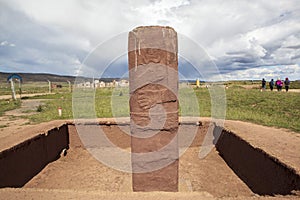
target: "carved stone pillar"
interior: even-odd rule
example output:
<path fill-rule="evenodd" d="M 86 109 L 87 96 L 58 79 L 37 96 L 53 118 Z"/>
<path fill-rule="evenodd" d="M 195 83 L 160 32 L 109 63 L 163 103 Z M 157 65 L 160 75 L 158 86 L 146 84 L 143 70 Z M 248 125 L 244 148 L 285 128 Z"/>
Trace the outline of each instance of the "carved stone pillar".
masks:
<path fill-rule="evenodd" d="M 130 96 L 131 138 L 133 181 L 133 191 L 178 191 L 178 143 L 177 139 L 178 123 L 178 102 L 177 98 L 178 88 L 178 77 L 177 34 L 172 27 L 148 26 L 146 27 L 138 27 L 129 33 L 129 44 L 128 48 L 130 89 Z"/>

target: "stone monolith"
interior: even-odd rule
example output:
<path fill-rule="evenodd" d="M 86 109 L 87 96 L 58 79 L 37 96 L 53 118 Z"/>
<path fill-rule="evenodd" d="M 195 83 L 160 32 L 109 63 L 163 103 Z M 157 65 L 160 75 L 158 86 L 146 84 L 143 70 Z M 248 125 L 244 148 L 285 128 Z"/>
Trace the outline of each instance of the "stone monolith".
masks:
<path fill-rule="evenodd" d="M 133 191 L 178 191 L 178 143 L 177 139 L 178 123 L 178 101 L 177 97 L 178 91 L 178 59 L 177 34 L 174 29 L 170 27 L 154 26 L 137 27 L 129 33 L 128 50 L 129 79 L 130 95 L 130 117 L 132 164 L 132 171 Z"/>

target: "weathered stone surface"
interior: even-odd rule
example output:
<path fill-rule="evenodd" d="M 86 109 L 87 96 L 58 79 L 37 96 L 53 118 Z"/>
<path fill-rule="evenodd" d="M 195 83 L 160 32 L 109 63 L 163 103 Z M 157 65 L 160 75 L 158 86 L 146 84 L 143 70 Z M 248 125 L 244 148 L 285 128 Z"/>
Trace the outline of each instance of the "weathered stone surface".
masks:
<path fill-rule="evenodd" d="M 178 101 L 177 97 L 178 89 L 178 69 L 177 46 L 177 34 L 171 27 L 150 26 L 148 27 L 138 27 L 129 33 L 128 54 L 129 63 L 130 95 L 131 137 L 133 179 L 133 191 L 178 191 L 178 143 L 177 139 L 178 123 Z"/>
<path fill-rule="evenodd" d="M 141 191 L 145 192 L 150 191 L 158 191 L 156 190 L 162 191 L 177 192 L 178 190 L 178 160 L 175 160 L 173 163 L 159 170 L 154 171 L 146 173 L 134 173 L 133 176 L 133 191 Z"/>
<path fill-rule="evenodd" d="M 138 145 L 133 145 L 132 148 L 132 152 L 135 153 L 140 153 L 157 152 L 160 150 L 168 149 L 169 150 L 174 150 L 175 147 L 176 149 L 178 144 L 177 139 L 177 133 L 178 129 L 170 130 L 145 130 L 140 129 L 136 130 L 131 130 L 132 135 L 131 139 L 131 143 L 134 144 L 140 144 Z M 143 137 L 144 135 L 148 136 L 150 137 Z M 177 154 L 178 156 L 177 151 L 173 151 Z"/>

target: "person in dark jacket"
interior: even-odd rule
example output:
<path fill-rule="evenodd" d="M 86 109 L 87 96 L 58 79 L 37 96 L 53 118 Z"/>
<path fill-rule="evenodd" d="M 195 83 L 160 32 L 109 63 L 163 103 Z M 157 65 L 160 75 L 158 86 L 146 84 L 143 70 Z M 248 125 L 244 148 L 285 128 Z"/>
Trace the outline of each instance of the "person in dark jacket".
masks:
<path fill-rule="evenodd" d="M 274 85 L 274 79 L 271 79 L 271 81 L 269 83 L 270 90 L 273 91 Z"/>
<path fill-rule="evenodd" d="M 287 77 L 284 82 L 285 86 L 286 93 L 287 92 L 288 92 L 290 84 L 290 81 Z"/>
<path fill-rule="evenodd" d="M 266 82 L 264 78 L 262 80 L 262 90 L 265 90 L 266 88 Z"/>

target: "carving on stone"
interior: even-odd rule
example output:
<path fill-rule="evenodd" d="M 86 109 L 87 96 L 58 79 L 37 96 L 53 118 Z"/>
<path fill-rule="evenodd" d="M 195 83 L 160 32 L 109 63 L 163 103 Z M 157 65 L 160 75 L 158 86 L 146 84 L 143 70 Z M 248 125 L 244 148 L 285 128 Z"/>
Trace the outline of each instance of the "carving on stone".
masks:
<path fill-rule="evenodd" d="M 179 153 L 177 137 L 178 125 L 178 101 L 177 97 L 178 89 L 178 75 L 177 42 L 177 34 L 172 28 L 168 27 L 151 26 L 149 27 L 138 27 L 129 33 L 128 53 L 130 94 L 131 140 L 132 162 L 133 176 L 133 191 L 178 191 L 178 157 Z M 151 181 L 147 178 L 151 176 Z"/>
<path fill-rule="evenodd" d="M 144 82 L 151 83 L 156 83 L 160 81 L 161 81 L 166 78 L 164 75 L 166 72 L 166 67 L 162 65 L 157 65 L 149 67 L 149 65 L 145 68 L 141 67 L 139 71 L 140 72 L 135 72 L 138 74 L 136 75 L 139 80 L 143 80 Z"/>
<path fill-rule="evenodd" d="M 154 63 L 160 63 L 162 58 L 160 57 L 162 56 L 160 51 L 156 49 L 148 48 L 146 48 L 144 53 L 142 54 L 143 64 Z"/>
<path fill-rule="evenodd" d="M 174 53 L 172 53 L 168 52 L 167 54 L 167 58 L 168 64 L 171 64 L 177 62 L 177 58 L 176 60 L 177 55 Z"/>
<path fill-rule="evenodd" d="M 140 89 L 137 91 L 138 97 L 137 97 L 139 105 L 139 106 L 144 109 L 149 109 L 157 104 L 168 103 L 166 102 L 175 101 L 177 100 L 171 97 L 170 92 L 168 89 L 154 90 L 149 89 L 143 90 L 145 89 Z"/>

